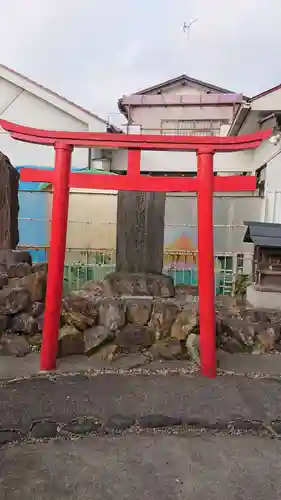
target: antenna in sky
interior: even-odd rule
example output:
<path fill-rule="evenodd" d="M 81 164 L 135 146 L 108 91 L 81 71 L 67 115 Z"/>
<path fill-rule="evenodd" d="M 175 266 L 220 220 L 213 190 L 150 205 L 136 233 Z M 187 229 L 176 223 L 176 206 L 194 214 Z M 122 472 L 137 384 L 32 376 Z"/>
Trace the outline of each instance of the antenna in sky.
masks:
<path fill-rule="evenodd" d="M 193 25 L 198 21 L 198 18 L 195 19 L 190 21 L 185 21 L 183 25 L 183 29 L 182 27 L 184 33 L 186 33 L 188 38 L 190 37 L 190 30 Z"/>

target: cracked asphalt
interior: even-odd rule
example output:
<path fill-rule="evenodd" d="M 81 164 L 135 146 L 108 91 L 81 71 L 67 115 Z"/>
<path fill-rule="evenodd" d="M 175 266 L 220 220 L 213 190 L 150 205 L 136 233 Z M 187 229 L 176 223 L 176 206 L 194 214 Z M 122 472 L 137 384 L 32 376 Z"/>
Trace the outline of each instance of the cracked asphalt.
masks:
<path fill-rule="evenodd" d="M 0 428 L 14 427 L 25 431 L 35 419 L 50 418 L 57 421 L 64 421 L 83 416 L 92 416 L 105 419 L 117 413 L 126 416 L 140 416 L 150 414 L 159 414 L 199 419 L 212 423 L 218 420 L 229 420 L 240 418 L 268 422 L 281 418 L 281 381 L 273 379 L 254 379 L 246 377 L 224 376 L 211 380 L 195 376 L 133 375 L 129 376 L 112 374 L 91 376 L 84 375 L 66 376 L 57 376 L 49 378 L 34 378 L 2 383 L 0 387 Z"/>

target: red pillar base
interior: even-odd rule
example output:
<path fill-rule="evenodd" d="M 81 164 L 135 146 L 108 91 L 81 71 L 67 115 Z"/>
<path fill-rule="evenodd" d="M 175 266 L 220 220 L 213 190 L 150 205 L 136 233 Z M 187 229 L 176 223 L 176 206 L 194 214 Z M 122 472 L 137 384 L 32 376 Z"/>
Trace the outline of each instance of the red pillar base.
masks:
<path fill-rule="evenodd" d="M 67 227 L 69 192 L 69 178 L 71 163 L 72 146 L 61 143 L 55 143 L 55 167 L 53 189 L 52 222 L 51 227 L 51 238 L 49 260 L 49 266 L 46 296 L 46 307 L 44 317 L 43 339 L 42 346 L 40 364 L 40 368 L 43 372 L 56 369 L 56 362 L 58 343 L 58 334 L 60 322 L 61 303 L 62 295 L 64 268 Z"/>

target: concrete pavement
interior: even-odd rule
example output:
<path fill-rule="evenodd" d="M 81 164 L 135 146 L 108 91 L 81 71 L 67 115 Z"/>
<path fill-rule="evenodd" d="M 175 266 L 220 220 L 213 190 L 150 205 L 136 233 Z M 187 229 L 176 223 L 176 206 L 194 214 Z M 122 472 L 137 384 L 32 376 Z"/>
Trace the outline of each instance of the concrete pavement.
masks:
<path fill-rule="evenodd" d="M 281 493 L 280 469 L 281 465 L 281 378 L 226 375 L 210 380 L 184 371 L 185 364 L 169 362 L 159 365 L 151 363 L 149 371 L 104 374 L 91 370 L 77 374 L 55 374 L 12 380 L 0 378 L 0 451 L 0 498 L 4 500 L 93 500 L 145 499 L 158 500 L 279 500 Z M 72 360 L 66 360 L 64 366 L 65 372 L 73 370 Z M 247 366 L 247 358 L 242 358 L 241 363 Z M 52 436 L 56 438 L 40 440 L 34 438 L 46 438 Z M 82 362 L 77 371 L 84 370 Z M 36 373 L 37 356 L 33 368 Z M 162 367 L 162 373 L 156 373 Z"/>
<path fill-rule="evenodd" d="M 162 434 L 137 436 L 128 434 L 121 437 L 89 436 L 79 440 L 56 440 L 45 443 L 40 442 L 14 445 L 3 450 L 0 459 L 0 498 L 4 500 L 135 500 L 145 499 L 151 500 L 278 500 L 281 496 L 281 442 L 252 436 L 215 436 L 209 435 L 167 436 Z"/>

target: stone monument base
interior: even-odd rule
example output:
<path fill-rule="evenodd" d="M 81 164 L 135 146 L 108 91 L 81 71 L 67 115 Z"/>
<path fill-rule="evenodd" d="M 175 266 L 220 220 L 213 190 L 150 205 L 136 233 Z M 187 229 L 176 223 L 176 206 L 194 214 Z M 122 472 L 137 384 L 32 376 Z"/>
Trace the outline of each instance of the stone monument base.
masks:
<path fill-rule="evenodd" d="M 107 296 L 147 296 L 167 298 L 175 296 L 175 290 L 172 278 L 169 276 L 164 274 L 150 273 L 113 272 L 107 275 L 104 280 L 104 294 Z"/>
<path fill-rule="evenodd" d="M 246 297 L 247 302 L 251 304 L 252 306 L 256 308 L 281 309 L 281 292 L 275 291 L 261 291 L 257 285 L 253 284 L 247 288 Z"/>

